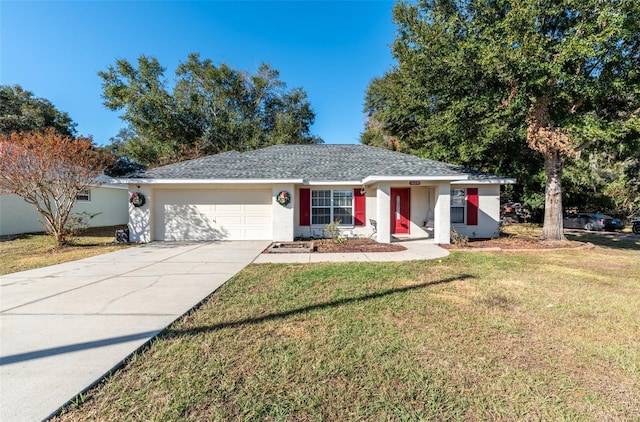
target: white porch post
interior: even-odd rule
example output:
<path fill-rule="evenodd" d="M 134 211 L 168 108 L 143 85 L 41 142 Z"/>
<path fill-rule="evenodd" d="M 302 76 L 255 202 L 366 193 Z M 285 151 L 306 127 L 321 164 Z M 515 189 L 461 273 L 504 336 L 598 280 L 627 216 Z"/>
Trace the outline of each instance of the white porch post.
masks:
<path fill-rule="evenodd" d="M 449 183 L 440 183 L 436 189 L 436 200 L 434 212 L 434 242 L 438 244 L 450 244 L 450 233 L 451 229 L 450 218 L 450 192 L 451 188 Z"/>
<path fill-rule="evenodd" d="M 377 188 L 377 208 L 376 212 L 377 226 L 377 242 L 382 243 L 391 243 L 390 222 L 390 186 L 386 184 L 379 184 Z"/>
<path fill-rule="evenodd" d="M 294 204 L 296 204 L 295 190 L 294 185 L 280 185 L 272 187 L 272 241 L 294 241 L 294 228 L 295 224 L 294 217 Z M 284 207 L 277 202 L 277 198 L 278 193 L 284 191 L 288 192 L 291 198 L 291 202 L 288 205 Z"/>

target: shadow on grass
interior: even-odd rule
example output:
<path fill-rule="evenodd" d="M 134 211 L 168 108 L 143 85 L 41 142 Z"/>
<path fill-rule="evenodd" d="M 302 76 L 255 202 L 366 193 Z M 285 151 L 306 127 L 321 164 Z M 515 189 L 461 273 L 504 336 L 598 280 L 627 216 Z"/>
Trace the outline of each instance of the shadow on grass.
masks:
<path fill-rule="evenodd" d="M 584 232 L 585 233 L 567 233 L 565 234 L 568 240 L 585 242 L 589 242 L 597 246 L 607 248 L 631 250 L 640 251 L 640 236 L 632 234 L 620 233 L 604 233 L 600 234 Z"/>
<path fill-rule="evenodd" d="M 465 274 L 459 276 L 397 288 L 389 289 L 378 292 L 365 295 L 305 306 L 290 310 L 264 315 L 264 316 L 248 318 L 236 321 L 225 322 L 183 330 L 170 328 L 163 332 L 160 336 L 168 338 L 180 336 L 192 336 L 202 333 L 215 331 L 227 328 L 234 328 L 245 325 L 259 324 L 264 322 L 283 319 L 293 315 L 305 314 L 313 311 L 331 308 L 335 308 L 357 302 L 371 300 L 399 293 L 428 287 L 443 284 L 474 278 L 474 276 Z"/>

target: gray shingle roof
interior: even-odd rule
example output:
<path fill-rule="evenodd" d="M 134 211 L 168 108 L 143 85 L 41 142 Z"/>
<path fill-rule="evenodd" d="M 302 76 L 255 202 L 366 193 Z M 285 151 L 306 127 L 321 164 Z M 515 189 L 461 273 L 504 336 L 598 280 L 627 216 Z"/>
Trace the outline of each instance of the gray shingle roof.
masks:
<path fill-rule="evenodd" d="M 388 177 L 445 178 L 459 179 L 468 177 L 474 180 L 491 179 L 497 176 L 411 155 L 363 145 L 278 145 L 242 153 L 234 151 L 205 157 L 156 168 L 134 176 L 143 179 L 228 180 L 243 179 L 248 180 L 273 179 L 300 179 L 317 182 L 361 181 L 370 176 Z"/>

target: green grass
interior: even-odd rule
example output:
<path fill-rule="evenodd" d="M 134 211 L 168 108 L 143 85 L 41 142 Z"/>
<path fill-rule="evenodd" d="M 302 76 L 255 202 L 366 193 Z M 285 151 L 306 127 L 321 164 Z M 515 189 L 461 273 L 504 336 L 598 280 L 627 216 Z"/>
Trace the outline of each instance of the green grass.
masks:
<path fill-rule="evenodd" d="M 0 275 L 71 261 L 118 250 L 130 246 L 123 244 L 114 244 L 115 238 L 115 230 L 121 227 L 108 227 L 90 228 L 71 240 L 72 244 L 56 250 L 55 241 L 49 236 L 42 233 L 21 235 L 14 239 L 0 242 Z"/>
<path fill-rule="evenodd" d="M 148 349 L 139 353 L 101 385 L 91 391 L 58 419 L 63 420 L 254 420 L 321 421 L 368 420 L 640 420 L 640 251 L 597 247 L 591 250 L 515 253 L 454 253 L 448 258 L 432 261 L 380 264 L 251 265 L 213 294 L 202 306 L 164 331 Z"/>

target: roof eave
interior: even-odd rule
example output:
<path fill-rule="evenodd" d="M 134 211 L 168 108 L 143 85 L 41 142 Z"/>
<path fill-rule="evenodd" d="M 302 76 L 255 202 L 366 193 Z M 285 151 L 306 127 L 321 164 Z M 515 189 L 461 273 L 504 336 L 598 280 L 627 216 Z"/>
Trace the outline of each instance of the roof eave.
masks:
<path fill-rule="evenodd" d="M 171 179 L 149 178 L 130 178 L 126 179 L 120 179 L 120 183 L 135 184 L 150 184 L 154 185 L 159 184 L 299 184 L 305 181 L 302 179 Z"/>
<path fill-rule="evenodd" d="M 363 185 L 362 181 L 357 180 L 349 181 L 338 181 L 316 180 L 308 180 L 303 182 L 304 185 L 313 186 L 317 186 L 321 185 L 328 186 L 344 186 Z"/>
<path fill-rule="evenodd" d="M 494 185 L 495 184 L 515 184 L 517 183 L 516 179 L 511 178 L 497 177 L 488 177 L 490 178 L 476 179 L 471 178 L 467 180 L 463 181 L 456 181 L 451 183 L 452 185 L 475 184 L 486 184 L 486 185 L 490 184 Z"/>
<path fill-rule="evenodd" d="M 456 181 L 464 181 L 468 180 L 468 176 L 466 175 L 433 176 L 428 176 L 424 175 L 420 176 L 380 176 L 373 175 L 365 177 L 362 181 L 362 184 L 366 184 L 379 182 L 416 181 L 450 181 L 453 183 Z"/>

